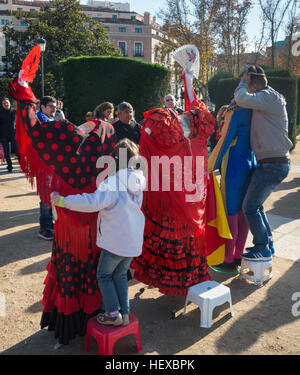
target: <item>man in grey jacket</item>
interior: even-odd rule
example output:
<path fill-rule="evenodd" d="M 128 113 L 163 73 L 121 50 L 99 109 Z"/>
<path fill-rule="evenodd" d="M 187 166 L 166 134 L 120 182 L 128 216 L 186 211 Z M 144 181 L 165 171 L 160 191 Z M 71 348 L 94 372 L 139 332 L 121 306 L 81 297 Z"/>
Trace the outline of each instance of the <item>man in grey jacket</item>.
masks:
<path fill-rule="evenodd" d="M 236 102 L 240 107 L 253 109 L 251 128 L 251 133 L 250 137 L 252 150 L 256 155 L 258 166 L 251 177 L 250 184 L 247 193 L 243 202 L 243 211 L 247 219 L 248 224 L 253 237 L 253 246 L 248 253 L 241 255 L 245 259 L 256 261 L 264 261 L 271 260 L 274 253 L 273 240 L 271 230 L 263 206 L 264 202 L 287 175 L 290 169 L 290 158 L 289 151 L 292 147 L 292 143 L 288 137 L 288 121 L 285 98 L 280 94 L 269 86 L 264 72 L 262 68 L 258 66 L 250 66 L 243 76 L 239 85 L 235 91 L 234 97 Z"/>

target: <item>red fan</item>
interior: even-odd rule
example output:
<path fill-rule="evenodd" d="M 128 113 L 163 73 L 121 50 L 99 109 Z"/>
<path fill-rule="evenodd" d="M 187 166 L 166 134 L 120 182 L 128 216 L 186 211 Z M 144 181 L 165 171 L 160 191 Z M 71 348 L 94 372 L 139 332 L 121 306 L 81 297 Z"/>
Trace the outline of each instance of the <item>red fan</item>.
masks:
<path fill-rule="evenodd" d="M 36 46 L 34 47 L 33 47 L 24 60 L 22 64 L 21 71 L 19 78 L 22 82 L 23 81 L 31 83 L 34 79 L 39 66 L 40 56 L 41 51 L 40 46 Z"/>

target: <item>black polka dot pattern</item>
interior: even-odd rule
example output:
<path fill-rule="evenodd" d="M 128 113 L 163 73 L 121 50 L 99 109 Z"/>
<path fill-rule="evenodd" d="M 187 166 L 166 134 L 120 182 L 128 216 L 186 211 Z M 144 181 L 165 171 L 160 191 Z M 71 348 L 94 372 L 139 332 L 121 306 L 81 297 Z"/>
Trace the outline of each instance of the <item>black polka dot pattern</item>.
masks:
<path fill-rule="evenodd" d="M 96 276 L 97 262 L 98 262 L 99 252 L 94 253 L 90 247 L 88 250 L 88 257 L 87 262 L 82 262 L 71 254 L 63 250 L 54 242 L 51 261 L 55 264 L 57 271 L 57 281 L 59 290 L 59 294 L 63 297 L 67 296 L 71 298 L 79 291 L 91 296 L 95 293 L 98 287 Z"/>
<path fill-rule="evenodd" d="M 116 137 L 113 126 L 109 124 L 104 124 L 98 121 L 94 130 L 85 138 L 76 132 L 76 126 L 65 120 L 57 122 L 51 121 L 44 123 L 39 122 L 34 111 L 29 104 L 21 102 L 21 109 L 22 121 L 28 134 L 32 140 L 32 144 L 42 160 L 59 176 L 74 189 L 84 190 L 88 186 L 95 185 L 96 177 L 102 170 L 96 168 L 96 163 L 99 157 L 103 155 L 110 155 L 116 143 Z"/>

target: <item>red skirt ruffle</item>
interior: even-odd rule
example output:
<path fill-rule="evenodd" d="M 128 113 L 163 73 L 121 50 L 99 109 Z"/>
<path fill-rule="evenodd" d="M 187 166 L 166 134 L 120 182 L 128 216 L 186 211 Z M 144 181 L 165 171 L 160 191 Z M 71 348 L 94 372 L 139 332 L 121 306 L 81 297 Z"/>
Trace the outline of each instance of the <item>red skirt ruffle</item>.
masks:
<path fill-rule="evenodd" d="M 175 220 L 169 217 L 155 218 L 145 211 L 145 225 L 143 251 L 142 255 L 133 259 L 131 266 L 134 270 L 134 278 L 147 285 L 157 287 L 162 294 L 185 296 L 190 286 L 191 286 L 210 279 L 206 258 L 204 233 L 200 232 L 196 232 L 192 229 L 186 226 L 181 230 L 175 227 Z"/>
<path fill-rule="evenodd" d="M 49 330 L 55 330 L 55 337 L 63 344 L 68 344 L 70 339 L 74 338 L 76 334 L 81 335 L 85 335 L 86 331 L 86 324 L 89 318 L 96 315 L 100 311 L 102 300 L 100 291 L 97 284 L 96 273 L 99 253 L 88 249 L 88 258 L 87 262 L 83 262 L 59 247 L 54 240 L 51 259 L 47 266 L 48 273 L 44 282 L 45 286 L 43 293 L 42 305 L 44 306 L 41 321 L 41 328 L 48 327 Z"/>

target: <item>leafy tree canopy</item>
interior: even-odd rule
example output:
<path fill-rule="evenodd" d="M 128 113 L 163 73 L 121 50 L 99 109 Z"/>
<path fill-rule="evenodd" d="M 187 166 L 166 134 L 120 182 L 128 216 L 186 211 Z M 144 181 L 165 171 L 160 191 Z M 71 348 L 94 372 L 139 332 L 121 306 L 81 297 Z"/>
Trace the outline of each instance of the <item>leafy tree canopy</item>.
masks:
<path fill-rule="evenodd" d="M 5 64 L 5 70 L 7 77 L 15 77 L 19 71 L 22 61 L 30 50 L 36 44 L 38 37 L 43 37 L 46 41 L 46 49 L 44 57 L 45 95 L 52 95 L 58 98 L 63 98 L 63 88 L 62 77 L 59 66 L 59 61 L 68 57 L 85 56 L 98 56 L 105 55 L 120 56 L 120 51 L 109 40 L 107 32 L 101 23 L 89 17 L 80 11 L 83 9 L 78 0 L 54 0 L 42 7 L 40 12 L 30 13 L 25 13 L 16 12 L 15 16 L 20 20 L 27 23 L 27 29 L 23 32 L 15 30 L 10 24 L 6 25 L 3 30 L 6 38 L 6 57 L 2 58 Z M 39 98 L 41 94 L 41 73 L 40 70 L 33 84 L 33 89 Z"/>

